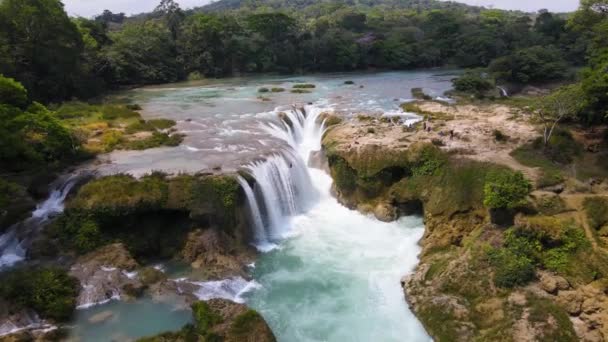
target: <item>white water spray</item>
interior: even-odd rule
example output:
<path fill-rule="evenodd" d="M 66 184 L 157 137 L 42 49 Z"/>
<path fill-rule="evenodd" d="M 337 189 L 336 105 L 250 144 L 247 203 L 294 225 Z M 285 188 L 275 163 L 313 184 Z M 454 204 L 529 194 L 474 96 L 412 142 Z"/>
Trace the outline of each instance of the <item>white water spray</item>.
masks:
<path fill-rule="evenodd" d="M 7 232 L 0 236 L 0 270 L 10 267 L 25 259 L 27 249 L 23 246 L 24 238 L 21 231 L 30 229 L 36 231 L 41 227 L 52 217 L 64 211 L 64 203 L 67 196 L 80 177 L 80 175 L 72 175 L 66 181 L 61 183 L 57 188 L 52 191 L 48 199 L 38 205 L 32 216 L 23 222 L 16 224 L 9 228 Z"/>

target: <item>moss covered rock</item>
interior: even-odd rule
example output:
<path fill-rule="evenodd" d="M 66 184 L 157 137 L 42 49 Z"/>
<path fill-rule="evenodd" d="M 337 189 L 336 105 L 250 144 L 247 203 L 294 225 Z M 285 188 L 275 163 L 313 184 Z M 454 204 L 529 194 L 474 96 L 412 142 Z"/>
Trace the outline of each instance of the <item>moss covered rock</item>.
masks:
<path fill-rule="evenodd" d="M 262 316 L 255 311 L 248 308 L 244 304 L 239 304 L 223 299 L 214 299 L 206 302 L 197 302 L 192 305 L 193 317 L 193 324 L 185 326 L 181 331 L 164 333 L 157 336 L 140 339 L 139 342 L 202 341 L 248 342 L 275 342 L 276 338 Z"/>
<path fill-rule="evenodd" d="M 48 231 L 51 238 L 57 240 L 64 246 L 79 253 L 88 252 L 106 243 L 119 240 L 124 243 L 136 258 L 172 257 L 179 254 L 186 242 L 188 233 L 194 229 L 216 227 L 238 245 L 248 245 L 251 234 L 247 228 L 242 191 L 235 178 L 230 175 L 182 175 L 171 178 L 157 173 L 137 179 L 128 175 L 118 175 L 99 178 L 84 185 L 72 199 L 68 201 L 65 212 Z"/>

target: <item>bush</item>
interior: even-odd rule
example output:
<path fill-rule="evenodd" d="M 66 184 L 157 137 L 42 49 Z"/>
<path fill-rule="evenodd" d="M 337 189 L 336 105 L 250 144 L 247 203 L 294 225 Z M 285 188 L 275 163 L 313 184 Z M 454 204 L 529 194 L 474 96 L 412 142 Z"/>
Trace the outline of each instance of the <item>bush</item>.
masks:
<path fill-rule="evenodd" d="M 0 73 L 0 104 L 4 104 L 16 107 L 23 109 L 27 106 L 28 100 L 27 90 L 23 86 L 22 84 L 14 80 L 15 79 L 5 77 Z"/>
<path fill-rule="evenodd" d="M 495 141 L 500 142 L 507 142 L 509 139 L 510 138 L 501 131 L 497 129 L 496 128 L 493 132 L 493 134 Z"/>
<path fill-rule="evenodd" d="M 48 267 L 36 267 L 12 271 L 7 274 L 3 274 L 3 279 L 0 283 L 0 297 L 19 308 L 30 308 L 37 312 L 42 318 L 50 319 L 61 322 L 66 321 L 71 317 L 76 305 L 76 301 L 80 288 L 78 280 L 68 275 L 66 271 L 58 268 Z"/>
<path fill-rule="evenodd" d="M 493 89 L 495 86 L 494 81 L 485 74 L 480 72 L 469 71 L 457 78 L 452 81 L 453 85 L 456 90 L 460 92 L 473 94 L 480 95 L 488 91 Z"/>
<path fill-rule="evenodd" d="M 414 98 L 422 100 L 432 100 L 432 97 L 424 93 L 423 89 L 421 88 L 413 88 L 411 91 L 412 94 Z"/>
<path fill-rule="evenodd" d="M 68 211 L 57 219 L 49 229 L 51 236 L 58 238 L 62 245 L 79 253 L 82 254 L 92 251 L 103 244 L 104 240 L 97 222 L 93 219 L 91 215 L 78 211 Z"/>
<path fill-rule="evenodd" d="M 593 229 L 598 230 L 600 229 L 608 223 L 608 200 L 604 198 L 600 197 L 589 197 L 585 199 L 583 204 L 584 206 L 589 224 Z"/>
<path fill-rule="evenodd" d="M 274 88 L 273 88 L 270 90 L 274 93 L 284 92 L 285 90 L 284 88 L 276 87 Z"/>
<path fill-rule="evenodd" d="M 311 93 L 311 91 L 304 89 L 293 89 L 289 92 L 296 94 L 304 94 Z"/>
<path fill-rule="evenodd" d="M 533 262 L 524 254 L 520 254 L 516 253 L 510 249 L 502 249 L 491 249 L 488 253 L 488 257 L 491 265 L 495 267 L 495 276 L 494 281 L 497 286 L 509 288 L 525 285 L 530 281 L 534 279 L 535 274 Z"/>
<path fill-rule="evenodd" d="M 215 325 L 221 322 L 221 317 L 217 313 L 212 310 L 206 302 L 202 301 L 198 301 L 191 305 L 193 315 L 194 323 L 198 334 L 203 335 L 203 336 L 210 332 L 210 329 Z"/>
<path fill-rule="evenodd" d="M 258 91 L 260 93 L 266 93 L 270 91 L 268 88 L 262 87 L 263 88 L 259 88 Z"/>
<path fill-rule="evenodd" d="M 354 85 L 355 83 L 355 82 L 351 80 L 348 80 L 343 83 L 346 85 Z"/>
<path fill-rule="evenodd" d="M 130 110 L 137 111 L 142 110 L 142 107 L 138 104 L 129 104 L 125 106 L 126 108 Z"/>
<path fill-rule="evenodd" d="M 501 170 L 490 173 L 487 178 L 484 187 L 484 205 L 489 208 L 494 209 L 512 209 L 526 204 L 526 199 L 532 188 L 531 184 L 526 180 L 521 172 L 514 172 L 510 170 Z"/>
<path fill-rule="evenodd" d="M 443 152 L 439 149 L 433 146 L 429 145 L 425 145 L 419 153 L 418 159 L 415 164 L 412 168 L 412 174 L 415 176 L 430 176 L 435 174 L 443 168 L 447 161 L 447 159 Z"/>
<path fill-rule="evenodd" d="M 292 88 L 297 89 L 309 89 L 316 88 L 316 85 L 312 84 L 296 84 L 292 86 L 294 87 Z"/>

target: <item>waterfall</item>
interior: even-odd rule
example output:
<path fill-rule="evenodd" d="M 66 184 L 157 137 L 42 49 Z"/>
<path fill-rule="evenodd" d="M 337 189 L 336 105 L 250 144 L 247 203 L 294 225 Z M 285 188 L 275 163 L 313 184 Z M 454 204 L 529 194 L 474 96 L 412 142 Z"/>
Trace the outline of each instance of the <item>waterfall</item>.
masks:
<path fill-rule="evenodd" d="M 244 171 L 249 173 L 255 181 L 253 188 L 242 178 L 237 179 L 245 193 L 250 211 L 252 223 L 254 227 L 255 243 L 259 250 L 267 250 L 269 246 L 285 237 L 290 218 L 306 212 L 318 197 L 310 177 L 307 166 L 307 162 L 310 152 L 321 148 L 321 139 L 324 129 L 324 124 L 317 122 L 318 117 L 326 108 L 310 105 L 300 109 L 294 108 L 289 111 L 282 112 L 289 119 L 290 125 L 286 122 L 265 124 L 261 127 L 272 136 L 286 142 L 286 146 L 282 150 L 271 155 L 260 161 L 253 162 L 245 166 Z"/>
<path fill-rule="evenodd" d="M 506 88 L 499 86 L 496 87 L 500 90 L 502 96 L 505 97 L 509 97 L 508 90 L 507 92 Z"/>
<path fill-rule="evenodd" d="M 268 238 L 264 226 L 259 208 L 257 204 L 253 190 L 245 179 L 238 175 L 237 180 L 244 191 L 247 200 L 248 208 L 250 212 L 252 222 L 254 229 L 254 241 L 256 245 L 260 246 L 268 242 Z"/>
<path fill-rule="evenodd" d="M 24 260 L 26 255 L 26 250 L 24 243 L 32 233 L 37 231 L 41 227 L 51 218 L 64 211 L 64 203 L 67 196 L 73 187 L 83 175 L 74 174 L 59 183 L 59 184 L 45 201 L 39 204 L 33 212 L 31 217 L 20 223 L 13 225 L 2 235 L 0 235 L 0 270 L 10 267 L 19 262 Z"/>

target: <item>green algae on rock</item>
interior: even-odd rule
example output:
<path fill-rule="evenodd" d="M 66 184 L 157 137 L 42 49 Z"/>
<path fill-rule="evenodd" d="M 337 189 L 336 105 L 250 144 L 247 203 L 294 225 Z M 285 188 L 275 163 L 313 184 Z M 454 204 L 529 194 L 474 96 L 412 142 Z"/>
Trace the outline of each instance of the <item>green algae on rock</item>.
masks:
<path fill-rule="evenodd" d="M 138 342 L 163 342 L 186 341 L 212 341 L 241 342 L 245 341 L 252 342 L 275 342 L 276 338 L 261 315 L 252 309 L 248 309 L 245 305 L 232 302 L 222 299 L 213 299 L 207 302 L 203 301 L 196 302 L 192 305 L 193 317 L 193 324 L 187 325 L 178 332 L 168 332 L 156 336 L 139 339 Z"/>

